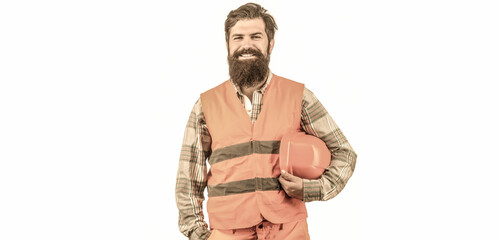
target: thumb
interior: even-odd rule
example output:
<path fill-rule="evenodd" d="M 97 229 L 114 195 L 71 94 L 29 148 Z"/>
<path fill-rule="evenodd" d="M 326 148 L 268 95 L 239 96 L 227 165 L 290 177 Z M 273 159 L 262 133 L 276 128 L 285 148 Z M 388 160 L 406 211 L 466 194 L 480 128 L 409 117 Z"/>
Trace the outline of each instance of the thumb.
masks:
<path fill-rule="evenodd" d="M 295 179 L 295 175 L 294 177 L 293 175 L 289 173 L 284 170 L 281 170 L 281 175 L 285 180 L 289 181 L 293 181 Z"/>

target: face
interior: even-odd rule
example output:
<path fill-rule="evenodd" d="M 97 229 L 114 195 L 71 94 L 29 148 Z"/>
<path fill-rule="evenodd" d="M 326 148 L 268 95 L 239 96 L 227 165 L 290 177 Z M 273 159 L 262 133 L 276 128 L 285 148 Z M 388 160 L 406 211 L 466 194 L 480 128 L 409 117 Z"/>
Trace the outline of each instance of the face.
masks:
<path fill-rule="evenodd" d="M 255 19 L 247 19 L 238 21 L 231 29 L 227 45 L 228 53 L 229 73 L 232 80 L 241 87 L 253 87 L 264 81 L 269 71 L 269 56 L 272 50 L 274 41 L 268 42 L 268 38 L 265 32 L 265 24 L 261 18 Z"/>
<path fill-rule="evenodd" d="M 230 57 L 236 52 L 248 49 L 254 49 L 259 51 L 266 57 L 271 53 L 274 43 L 273 39 L 269 44 L 268 37 L 265 31 L 265 24 L 262 18 L 258 18 L 254 19 L 247 19 L 239 20 L 230 30 L 227 46 Z M 248 55 L 238 56 L 238 60 L 254 59 L 254 56 Z"/>

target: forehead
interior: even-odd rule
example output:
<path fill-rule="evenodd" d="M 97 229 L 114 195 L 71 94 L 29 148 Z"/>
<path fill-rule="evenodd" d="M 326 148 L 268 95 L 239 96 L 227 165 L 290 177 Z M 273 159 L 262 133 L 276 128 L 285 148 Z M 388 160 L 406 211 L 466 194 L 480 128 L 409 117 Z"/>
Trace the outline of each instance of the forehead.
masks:
<path fill-rule="evenodd" d="M 230 32 L 230 36 L 234 35 L 235 34 L 250 34 L 258 32 L 265 34 L 265 24 L 262 18 L 256 18 L 254 19 L 244 19 L 240 20 L 231 28 Z"/>

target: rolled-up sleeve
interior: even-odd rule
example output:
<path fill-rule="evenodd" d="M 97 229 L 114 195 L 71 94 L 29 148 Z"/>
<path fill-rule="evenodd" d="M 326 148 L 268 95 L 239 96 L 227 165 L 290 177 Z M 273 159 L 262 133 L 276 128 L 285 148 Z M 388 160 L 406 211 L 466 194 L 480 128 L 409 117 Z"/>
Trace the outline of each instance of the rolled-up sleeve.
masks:
<path fill-rule="evenodd" d="M 202 239 L 207 239 L 211 233 L 206 222 L 204 220 L 203 207 L 204 195 L 203 193 L 207 183 L 207 167 L 206 160 L 210 154 L 211 138 L 206 126 L 202 110 L 200 98 L 195 104 L 191 112 L 185 131 L 182 146 L 177 174 L 175 191 L 176 201 L 179 212 L 179 228 L 181 232 L 192 240 Z"/>
<path fill-rule="evenodd" d="M 323 106 L 311 91 L 306 88 L 304 88 L 301 120 L 301 126 L 306 133 L 316 136 L 324 141 L 331 152 L 331 163 L 319 179 L 310 180 L 308 179 L 303 179 L 303 201 L 307 202 L 316 201 L 323 201 L 331 199 L 341 192 L 352 175 L 356 164 L 356 160 L 357 156 L 351 146 L 342 132 Z"/>

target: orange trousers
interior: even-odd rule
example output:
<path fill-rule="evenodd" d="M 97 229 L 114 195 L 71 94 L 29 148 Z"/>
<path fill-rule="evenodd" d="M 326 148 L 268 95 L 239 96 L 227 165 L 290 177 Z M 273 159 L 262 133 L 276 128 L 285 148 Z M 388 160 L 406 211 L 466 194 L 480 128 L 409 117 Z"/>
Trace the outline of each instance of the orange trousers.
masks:
<path fill-rule="evenodd" d="M 268 221 L 264 221 L 257 225 L 249 228 L 229 230 L 222 230 L 214 229 L 211 234 L 208 240 L 260 240 L 264 239 L 281 240 L 310 240 L 308 231 L 308 227 L 306 219 L 303 219 L 298 221 L 280 224 L 274 224 Z"/>

